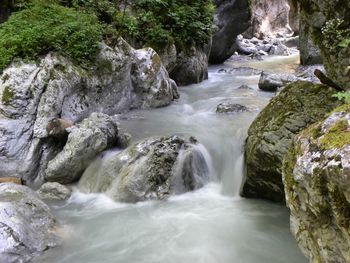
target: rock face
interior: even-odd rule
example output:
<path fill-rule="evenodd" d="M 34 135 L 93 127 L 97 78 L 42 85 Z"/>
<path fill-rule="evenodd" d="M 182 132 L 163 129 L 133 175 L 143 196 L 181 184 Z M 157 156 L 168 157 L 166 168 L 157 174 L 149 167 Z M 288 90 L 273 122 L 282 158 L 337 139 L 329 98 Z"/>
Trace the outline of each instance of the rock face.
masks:
<path fill-rule="evenodd" d="M 49 54 L 37 64 L 14 63 L 1 74 L 0 81 L 0 174 L 4 176 L 19 175 L 28 182 L 44 178 L 48 162 L 56 156 L 64 147 L 66 141 L 53 138 L 47 132 L 48 123 L 54 118 L 62 119 L 74 123 L 78 123 L 94 112 L 102 112 L 110 115 L 127 111 L 134 108 L 150 108 L 168 105 L 174 98 L 178 96 L 176 84 L 171 80 L 158 55 L 151 49 L 134 50 L 121 38 L 114 49 L 102 44 L 93 69 L 88 71 L 78 67 L 66 59 L 56 54 Z"/>
<path fill-rule="evenodd" d="M 36 255 L 44 251 L 57 245 L 60 240 L 54 235 L 57 223 L 51 213 L 49 207 L 40 200 L 37 194 L 27 187 L 10 183 L 0 184 L 0 254 L 1 262 L 13 263 L 22 262 L 28 262 Z"/>
<path fill-rule="evenodd" d="M 289 34 L 293 33 L 293 32 L 289 24 L 290 12 L 290 6 L 288 0 L 252 0 L 250 5 L 252 9 L 252 20 L 250 28 L 245 33 L 246 36 L 251 37 L 256 36 L 254 37 L 262 38 L 279 33 L 280 34 Z M 295 21 L 292 22 L 295 23 Z"/>
<path fill-rule="evenodd" d="M 278 94 L 258 116 L 249 128 L 247 141 L 245 147 L 246 173 L 246 179 L 243 186 L 241 194 L 246 197 L 267 199 L 276 202 L 284 202 L 284 188 L 282 182 L 282 163 L 283 157 L 287 152 L 295 135 L 311 124 L 316 122 L 323 118 L 324 115 L 336 107 L 339 103 L 333 96 L 335 90 L 326 86 L 307 82 L 295 82 L 284 89 Z"/>
<path fill-rule="evenodd" d="M 347 30 L 350 25 L 350 1 L 332 0 L 298 0 L 301 6 L 301 14 L 302 22 L 306 23 L 315 41 L 320 48 L 324 64 L 327 71 L 327 75 L 340 86 L 346 89 L 350 90 L 350 72 L 349 68 L 350 64 L 350 46 L 345 43 L 342 46 L 341 41 L 350 38 L 350 32 Z M 342 21 L 340 27 L 335 26 L 338 21 Z M 327 22 L 330 30 L 321 30 L 326 28 Z"/>
<path fill-rule="evenodd" d="M 39 195 L 41 199 L 48 200 L 64 200 L 68 199 L 71 195 L 71 190 L 67 187 L 58 183 L 54 182 L 48 182 L 43 184 L 37 192 Z"/>
<path fill-rule="evenodd" d="M 283 169 L 283 177 L 285 188 L 287 204 L 291 211 L 291 229 L 301 249 L 311 262 L 328 262 L 347 263 L 350 259 L 350 232 L 349 228 L 350 218 L 350 193 L 349 189 L 350 153 L 350 111 L 348 105 L 347 108 L 339 109 L 323 121 L 305 130 L 297 137 L 293 146 L 284 160 Z"/>
<path fill-rule="evenodd" d="M 214 33 L 211 51 L 209 58 L 209 62 L 213 64 L 220 64 L 233 55 L 236 50 L 236 46 L 235 41 L 236 37 L 243 32 L 249 27 L 250 19 L 249 0 L 215 0 L 214 2 L 217 8 L 214 18 L 214 22 L 219 30 Z"/>
<path fill-rule="evenodd" d="M 210 172 L 210 168 L 204 147 L 193 138 L 187 141 L 177 136 L 169 137 L 153 138 L 142 141 L 133 145 L 121 152 L 110 155 L 98 163 L 93 165 L 86 170 L 79 183 L 79 189 L 85 192 L 105 192 L 115 200 L 125 202 L 135 202 L 153 199 L 163 199 L 172 194 L 184 193 L 201 187 L 209 180 Z"/>
<path fill-rule="evenodd" d="M 300 31 L 299 29 L 300 35 L 299 47 L 300 53 L 300 61 L 302 65 L 322 64 L 321 50 L 320 49 L 314 42 L 311 29 L 306 20 L 309 18 L 302 12 L 300 24 Z"/>

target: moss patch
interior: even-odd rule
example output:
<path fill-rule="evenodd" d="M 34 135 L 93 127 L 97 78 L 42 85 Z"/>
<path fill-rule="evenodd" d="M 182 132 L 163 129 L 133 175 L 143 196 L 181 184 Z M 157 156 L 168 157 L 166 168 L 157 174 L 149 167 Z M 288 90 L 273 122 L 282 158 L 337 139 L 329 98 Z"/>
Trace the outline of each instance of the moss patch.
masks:
<path fill-rule="evenodd" d="M 2 99 L 2 103 L 6 105 L 8 105 L 12 100 L 14 96 L 14 91 L 10 88 L 12 87 L 6 86 L 3 92 Z"/>
<path fill-rule="evenodd" d="M 350 132 L 348 129 L 348 121 L 345 119 L 341 119 L 322 137 L 320 141 L 322 150 L 325 150 L 333 148 L 341 148 L 345 145 L 350 143 Z"/>

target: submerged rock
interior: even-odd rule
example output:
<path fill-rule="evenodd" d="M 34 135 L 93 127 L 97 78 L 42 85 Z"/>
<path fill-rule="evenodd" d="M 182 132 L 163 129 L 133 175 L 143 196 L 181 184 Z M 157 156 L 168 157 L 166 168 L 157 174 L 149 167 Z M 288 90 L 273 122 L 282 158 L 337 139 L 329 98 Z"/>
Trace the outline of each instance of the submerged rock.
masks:
<path fill-rule="evenodd" d="M 174 99 L 178 97 L 177 87 L 174 81 L 169 78 L 168 74 L 159 57 L 152 49 L 135 50 L 120 38 L 118 42 L 114 48 L 101 44 L 93 69 L 87 70 L 79 67 L 60 55 L 51 53 L 36 63 L 14 63 L 2 72 L 0 80 L 0 176 L 10 176 L 16 173 L 27 182 L 40 181 L 44 178 L 48 162 L 54 158 L 64 148 L 66 137 L 66 127 L 58 124 L 58 134 L 64 134 L 63 138 L 57 139 L 52 128 L 57 126 L 49 124 L 54 119 L 78 123 L 95 111 L 111 115 L 124 112 L 136 108 L 146 108 L 166 106 Z"/>
<path fill-rule="evenodd" d="M 57 223 L 50 211 L 49 207 L 41 201 L 36 193 L 27 187 L 10 183 L 0 184 L 0 256 L 1 262 L 11 263 L 24 262 L 29 262 L 35 256 L 59 244 L 59 239 L 55 234 Z"/>
<path fill-rule="evenodd" d="M 293 145 L 284 159 L 283 168 L 283 179 L 285 187 L 287 205 L 291 212 L 291 230 L 304 254 L 312 262 L 330 262 L 345 263 L 349 262 L 350 254 L 350 183 L 349 179 L 350 163 L 350 108 L 346 106 L 338 109 L 323 121 L 310 127 L 297 136 Z"/>
<path fill-rule="evenodd" d="M 236 113 L 249 111 L 249 107 L 248 109 L 247 107 L 242 105 L 229 102 L 223 102 L 225 103 L 220 103 L 217 107 L 216 112 L 219 113 Z"/>
<path fill-rule="evenodd" d="M 43 184 L 37 192 L 42 200 L 64 200 L 68 199 L 71 195 L 71 190 L 67 187 L 58 183 L 54 182 L 48 182 Z"/>
<path fill-rule="evenodd" d="M 287 152 L 295 135 L 307 127 L 323 118 L 325 114 L 329 112 L 339 104 L 338 100 L 332 97 L 335 91 L 327 86 L 300 81 L 289 85 L 278 94 L 266 107 L 258 116 L 249 128 L 248 135 L 245 146 L 246 174 L 246 179 L 243 185 L 241 194 L 246 197 L 258 198 L 262 198 L 277 202 L 284 202 L 284 188 L 282 182 L 282 161 L 284 156 Z"/>
<path fill-rule="evenodd" d="M 210 172 L 210 168 L 204 147 L 198 143 L 193 139 L 187 141 L 177 136 L 165 137 L 147 139 L 131 146 L 125 150 L 110 156 L 98 163 L 87 169 L 79 182 L 79 189 L 85 192 L 104 192 L 115 200 L 125 202 L 135 202 L 154 199 L 163 199 L 168 197 L 169 195 L 182 193 L 200 188 L 209 180 Z"/>
<path fill-rule="evenodd" d="M 94 113 L 77 125 L 70 128 L 67 142 L 61 152 L 60 152 L 48 163 L 44 178 L 46 181 L 57 182 L 64 184 L 71 183 L 79 179 L 82 174 L 91 161 L 95 159 L 97 155 L 103 151 L 116 145 L 118 136 L 118 131 L 117 124 L 108 115 L 100 113 Z"/>

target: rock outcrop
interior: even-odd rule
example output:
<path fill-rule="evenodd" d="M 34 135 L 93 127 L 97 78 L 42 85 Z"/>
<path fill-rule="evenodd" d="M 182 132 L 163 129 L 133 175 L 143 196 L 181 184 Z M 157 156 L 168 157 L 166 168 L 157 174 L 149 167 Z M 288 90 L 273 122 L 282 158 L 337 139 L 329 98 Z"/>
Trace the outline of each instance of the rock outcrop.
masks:
<path fill-rule="evenodd" d="M 301 249 L 311 262 L 330 262 L 345 263 L 350 262 L 350 191 L 349 173 L 350 169 L 350 110 L 347 106 L 338 109 L 323 121 L 310 127 L 297 136 L 293 145 L 284 159 L 283 170 L 283 179 L 285 187 L 287 205 L 291 211 L 291 229 Z"/>
<path fill-rule="evenodd" d="M 49 207 L 41 201 L 36 193 L 27 187 L 10 183 L 0 184 L 0 256 L 1 262 L 11 263 L 24 262 L 29 262 L 35 256 L 59 244 L 59 238 L 55 234 L 58 224 L 51 213 Z"/>
<path fill-rule="evenodd" d="M 14 63 L 2 72 L 0 79 L 0 175 L 5 176 L 18 175 L 28 182 L 32 182 L 36 179 L 41 180 L 45 177 L 45 172 L 48 162 L 56 157 L 59 152 L 64 148 L 65 142 L 64 138 L 59 140 L 50 135 L 47 129 L 49 122 L 56 118 L 68 121 L 72 123 L 78 123 L 94 112 L 100 112 L 110 115 L 127 111 L 136 108 L 148 108 L 165 106 L 178 96 L 177 87 L 174 81 L 169 78 L 168 74 L 159 57 L 153 49 L 147 49 L 135 50 L 120 38 L 114 49 L 102 44 L 94 66 L 89 70 L 78 67 L 68 60 L 56 54 L 51 53 L 36 63 Z"/>
<path fill-rule="evenodd" d="M 214 22 L 217 27 L 217 32 L 214 33 L 213 37 L 212 46 L 209 58 L 209 62 L 213 64 L 220 64 L 233 55 L 237 48 L 235 41 L 236 37 L 243 32 L 249 27 L 250 19 L 249 0 L 215 0 L 214 2 L 217 8 L 214 18 Z"/>
<path fill-rule="evenodd" d="M 301 16 L 300 27 L 299 31 L 300 35 L 299 47 L 300 53 L 300 61 L 301 65 L 305 65 L 322 64 L 321 50 L 320 49 L 315 43 L 312 36 L 312 31 L 310 27 L 310 26 L 306 20 L 309 19 L 304 13 L 304 11 L 303 11 Z"/>
<path fill-rule="evenodd" d="M 325 114 L 329 112 L 339 104 L 338 100 L 332 97 L 335 90 L 324 85 L 310 83 L 300 81 L 289 85 L 282 90 L 268 105 L 259 115 L 251 125 L 248 132 L 248 136 L 245 147 L 246 173 L 246 177 L 241 194 L 246 197 L 267 199 L 276 202 L 284 202 L 285 198 L 282 180 L 282 161 L 284 156 L 287 152 L 295 135 L 307 127 L 323 118 Z"/>
<path fill-rule="evenodd" d="M 79 182 L 79 189 L 85 192 L 104 192 L 115 200 L 125 202 L 135 202 L 147 200 L 167 198 L 169 195 L 182 193 L 202 187 L 209 180 L 210 172 L 210 165 L 207 159 L 207 154 L 203 146 L 201 145 L 193 138 L 187 141 L 177 136 L 165 137 L 147 139 L 131 146 L 125 150 L 105 157 L 102 162 L 98 161 L 86 170 Z"/>
<path fill-rule="evenodd" d="M 349 29 L 350 25 L 350 1 L 332 0 L 298 0 L 301 7 L 301 15 L 302 23 L 306 23 L 315 42 L 319 46 L 324 64 L 327 71 L 327 75 L 336 83 L 345 89 L 350 89 L 350 59 L 350 46 L 348 42 L 350 38 L 350 33 Z"/>
<path fill-rule="evenodd" d="M 204 51 L 206 49 L 210 50 L 210 47 L 204 48 L 192 47 L 186 51 L 182 51 L 178 53 L 176 58 L 176 62 L 172 69 L 169 69 L 169 73 L 172 79 L 179 85 L 187 85 L 191 84 L 198 83 L 208 78 L 208 52 Z"/>

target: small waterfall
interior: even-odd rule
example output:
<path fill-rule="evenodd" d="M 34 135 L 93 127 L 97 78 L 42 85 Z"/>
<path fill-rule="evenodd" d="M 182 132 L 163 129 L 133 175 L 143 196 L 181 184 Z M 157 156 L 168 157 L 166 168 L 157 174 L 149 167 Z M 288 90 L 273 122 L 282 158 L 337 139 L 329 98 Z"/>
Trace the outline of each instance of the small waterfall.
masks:
<path fill-rule="evenodd" d="M 172 190 L 174 194 L 178 194 L 197 189 L 202 187 L 208 182 L 216 179 L 210 154 L 207 150 L 202 144 L 197 143 L 195 144 L 191 144 L 188 149 L 182 148 L 179 153 L 174 169 L 173 175 L 174 175 L 172 182 Z"/>

